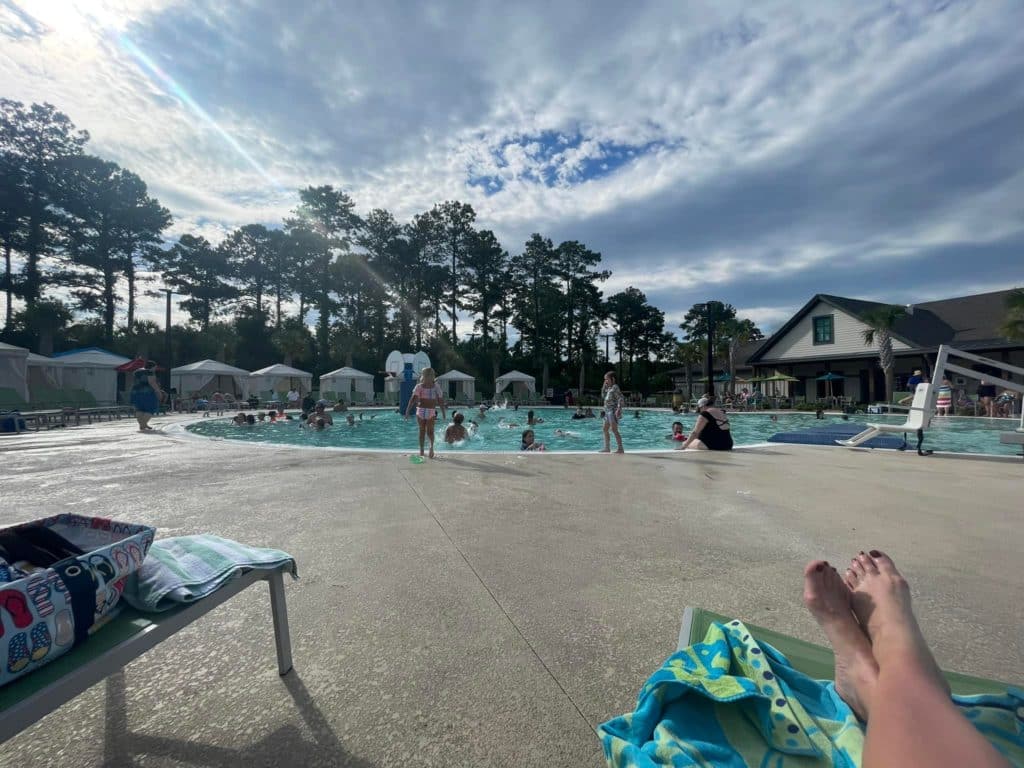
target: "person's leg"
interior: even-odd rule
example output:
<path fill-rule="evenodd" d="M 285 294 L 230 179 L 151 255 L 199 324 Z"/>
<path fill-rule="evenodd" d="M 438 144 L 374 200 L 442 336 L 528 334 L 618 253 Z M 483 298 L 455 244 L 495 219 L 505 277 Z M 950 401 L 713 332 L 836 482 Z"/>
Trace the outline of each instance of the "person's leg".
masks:
<path fill-rule="evenodd" d="M 426 423 L 424 419 L 417 417 L 418 429 L 419 451 L 420 456 L 424 456 L 424 448 L 426 427 Z"/>
<path fill-rule="evenodd" d="M 429 440 L 429 458 L 434 458 L 435 428 L 436 419 L 432 418 L 427 423 L 426 427 Z"/>
<path fill-rule="evenodd" d="M 148 421 L 148 414 L 145 414 L 143 411 L 136 409 L 135 414 L 139 427 L 140 432 L 146 430 L 146 425 Z"/>
<path fill-rule="evenodd" d="M 1005 768 L 1008 764 L 995 749 L 956 708 L 950 698 L 949 688 L 930 651 L 913 614 L 909 587 L 889 557 L 877 551 L 855 557 L 846 573 L 846 582 L 851 590 L 851 606 L 860 624 L 867 631 L 879 669 L 878 678 L 870 698 L 863 764 L 867 768 L 883 766 L 914 767 L 971 766 L 975 768 Z"/>
<path fill-rule="evenodd" d="M 835 690 L 863 722 L 867 720 L 875 685 L 878 677 L 878 665 L 873 655 L 870 641 L 853 614 L 851 604 L 851 592 L 835 569 L 826 561 L 817 560 L 808 564 L 804 571 L 804 604 L 824 631 L 835 653 Z"/>
<path fill-rule="evenodd" d="M 608 419 L 604 417 L 602 426 L 604 446 L 600 452 L 605 453 L 610 453 L 610 443 L 609 424 Z"/>
<path fill-rule="evenodd" d="M 617 448 L 617 453 L 624 453 L 623 442 L 619 430 L 619 426 L 617 421 L 612 423 L 611 428 L 616 440 Z"/>

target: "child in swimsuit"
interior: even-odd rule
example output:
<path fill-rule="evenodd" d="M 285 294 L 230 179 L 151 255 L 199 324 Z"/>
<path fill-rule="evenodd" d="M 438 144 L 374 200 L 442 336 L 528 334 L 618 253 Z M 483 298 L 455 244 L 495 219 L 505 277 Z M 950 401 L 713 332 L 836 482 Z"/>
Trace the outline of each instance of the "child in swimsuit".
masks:
<path fill-rule="evenodd" d="M 435 370 L 431 367 L 426 367 L 421 372 L 420 381 L 414 389 L 409 401 L 405 415 L 407 419 L 414 406 L 416 411 L 417 421 L 419 428 L 419 455 L 423 457 L 425 437 L 429 437 L 430 446 L 429 451 L 429 457 L 434 459 L 435 427 L 437 413 L 439 409 L 443 418 L 447 419 L 443 393 L 440 387 L 435 380 Z"/>

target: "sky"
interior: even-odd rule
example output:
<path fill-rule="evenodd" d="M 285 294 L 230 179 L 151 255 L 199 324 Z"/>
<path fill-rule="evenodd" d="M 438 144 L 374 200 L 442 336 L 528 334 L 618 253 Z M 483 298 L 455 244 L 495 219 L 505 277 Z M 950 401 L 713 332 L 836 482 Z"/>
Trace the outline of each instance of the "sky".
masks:
<path fill-rule="evenodd" d="M 50 101 L 92 134 L 90 149 L 137 172 L 176 217 L 171 236 L 193 231 L 218 242 L 232 228 L 256 221 L 276 226 L 295 204 L 298 187 L 331 183 L 351 193 L 361 212 L 384 206 L 403 221 L 445 199 L 468 201 L 512 253 L 533 233 L 588 244 L 614 273 L 605 295 L 633 286 L 642 289 L 675 328 L 691 304 L 713 298 L 728 302 L 769 332 L 818 292 L 906 304 L 1024 284 L 1024 4 L 1017 0 L 889 2 L 568 2 L 278 2 L 274 0 L 0 0 L 0 95 L 27 102 Z M 162 318 L 159 302 L 143 301 L 142 317 Z"/>

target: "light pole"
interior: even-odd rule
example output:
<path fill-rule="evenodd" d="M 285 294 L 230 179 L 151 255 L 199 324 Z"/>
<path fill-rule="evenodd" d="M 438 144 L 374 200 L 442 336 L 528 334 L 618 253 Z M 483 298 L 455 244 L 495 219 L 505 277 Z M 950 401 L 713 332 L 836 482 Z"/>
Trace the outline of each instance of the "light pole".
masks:
<path fill-rule="evenodd" d="M 698 305 L 704 309 L 707 328 L 707 342 L 705 368 L 705 374 L 708 387 L 705 392 L 714 392 L 714 356 L 713 352 L 715 327 L 714 306 L 715 302 L 708 301 L 702 305 Z"/>
<path fill-rule="evenodd" d="M 171 385 L 171 337 L 171 305 L 172 289 L 166 288 L 162 289 L 166 294 L 165 342 L 165 364 L 167 372 L 167 392 L 170 393 Z"/>
<path fill-rule="evenodd" d="M 606 363 L 610 364 L 610 346 L 609 342 L 611 338 L 616 334 L 613 333 L 603 333 L 598 335 L 605 340 L 606 348 Z"/>

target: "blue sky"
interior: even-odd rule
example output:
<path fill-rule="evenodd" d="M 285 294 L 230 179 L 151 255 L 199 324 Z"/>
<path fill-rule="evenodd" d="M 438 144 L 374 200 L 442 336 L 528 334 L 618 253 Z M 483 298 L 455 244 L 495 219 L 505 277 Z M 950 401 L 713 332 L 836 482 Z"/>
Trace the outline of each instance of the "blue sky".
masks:
<path fill-rule="evenodd" d="M 1024 282 L 1024 4 L 1017 2 L 739 2 L 374 3 L 160 0 L 0 0 L 0 80 L 6 97 L 52 102 L 93 134 L 93 150 L 138 172 L 176 216 L 174 234 L 195 230 L 217 241 L 231 228 L 252 221 L 276 223 L 294 204 L 296 187 L 329 182 L 349 190 L 362 210 L 384 206 L 404 220 L 445 198 L 467 200 L 513 252 L 536 230 L 556 240 L 577 239 L 600 251 L 615 274 L 605 291 L 639 286 L 676 324 L 690 304 L 710 298 L 726 300 L 770 330 L 818 291 L 903 303 L 1013 286 Z"/>

